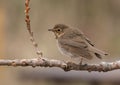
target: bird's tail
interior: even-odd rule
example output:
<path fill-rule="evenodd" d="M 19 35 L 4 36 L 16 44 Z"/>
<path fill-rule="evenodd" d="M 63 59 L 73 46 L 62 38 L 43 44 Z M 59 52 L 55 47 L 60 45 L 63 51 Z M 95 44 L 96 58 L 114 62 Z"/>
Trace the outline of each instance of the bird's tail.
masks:
<path fill-rule="evenodd" d="M 102 57 L 108 55 L 107 53 L 100 50 L 94 47 L 90 47 L 90 50 L 97 58 L 102 59 Z"/>

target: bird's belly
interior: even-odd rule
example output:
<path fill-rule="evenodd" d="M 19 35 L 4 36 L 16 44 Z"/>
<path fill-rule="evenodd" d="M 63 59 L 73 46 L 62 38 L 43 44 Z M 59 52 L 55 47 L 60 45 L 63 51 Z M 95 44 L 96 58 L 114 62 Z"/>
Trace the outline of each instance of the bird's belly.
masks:
<path fill-rule="evenodd" d="M 62 46 L 59 42 L 58 44 L 58 48 L 60 52 L 64 55 L 71 57 L 74 55 L 72 53 L 68 51 L 68 49 L 63 47 L 63 44 Z"/>

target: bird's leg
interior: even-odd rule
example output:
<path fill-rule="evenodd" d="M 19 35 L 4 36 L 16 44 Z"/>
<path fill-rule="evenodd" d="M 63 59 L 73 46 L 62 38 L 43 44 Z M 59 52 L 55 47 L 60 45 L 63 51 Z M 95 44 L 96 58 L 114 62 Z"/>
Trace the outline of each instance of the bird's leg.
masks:
<path fill-rule="evenodd" d="M 82 65 L 83 58 L 80 58 L 80 62 L 79 65 Z"/>

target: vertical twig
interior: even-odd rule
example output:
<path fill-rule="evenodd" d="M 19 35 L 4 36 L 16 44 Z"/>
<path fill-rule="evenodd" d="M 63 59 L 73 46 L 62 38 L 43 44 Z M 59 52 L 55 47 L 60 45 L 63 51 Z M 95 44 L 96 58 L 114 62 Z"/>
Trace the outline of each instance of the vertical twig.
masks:
<path fill-rule="evenodd" d="M 36 54 L 40 57 L 42 57 L 42 52 L 40 50 L 39 52 L 38 45 L 35 40 L 33 34 L 32 29 L 31 31 L 30 18 L 29 14 L 30 8 L 29 6 L 30 0 L 25 0 L 25 21 L 27 26 L 27 30 L 28 30 L 30 36 L 30 40 L 32 43 L 36 51 Z"/>

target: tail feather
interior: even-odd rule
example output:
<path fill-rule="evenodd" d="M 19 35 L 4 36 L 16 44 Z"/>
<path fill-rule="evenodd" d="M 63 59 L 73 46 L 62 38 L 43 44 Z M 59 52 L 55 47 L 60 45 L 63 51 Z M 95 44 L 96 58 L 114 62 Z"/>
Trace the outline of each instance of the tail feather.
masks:
<path fill-rule="evenodd" d="M 94 47 L 90 47 L 90 50 L 93 54 L 94 52 L 94 54 L 97 58 L 102 59 L 102 57 L 108 55 L 108 54 Z"/>
<path fill-rule="evenodd" d="M 95 54 L 97 58 L 102 59 L 102 56 L 100 54 L 96 53 L 93 54 Z"/>

